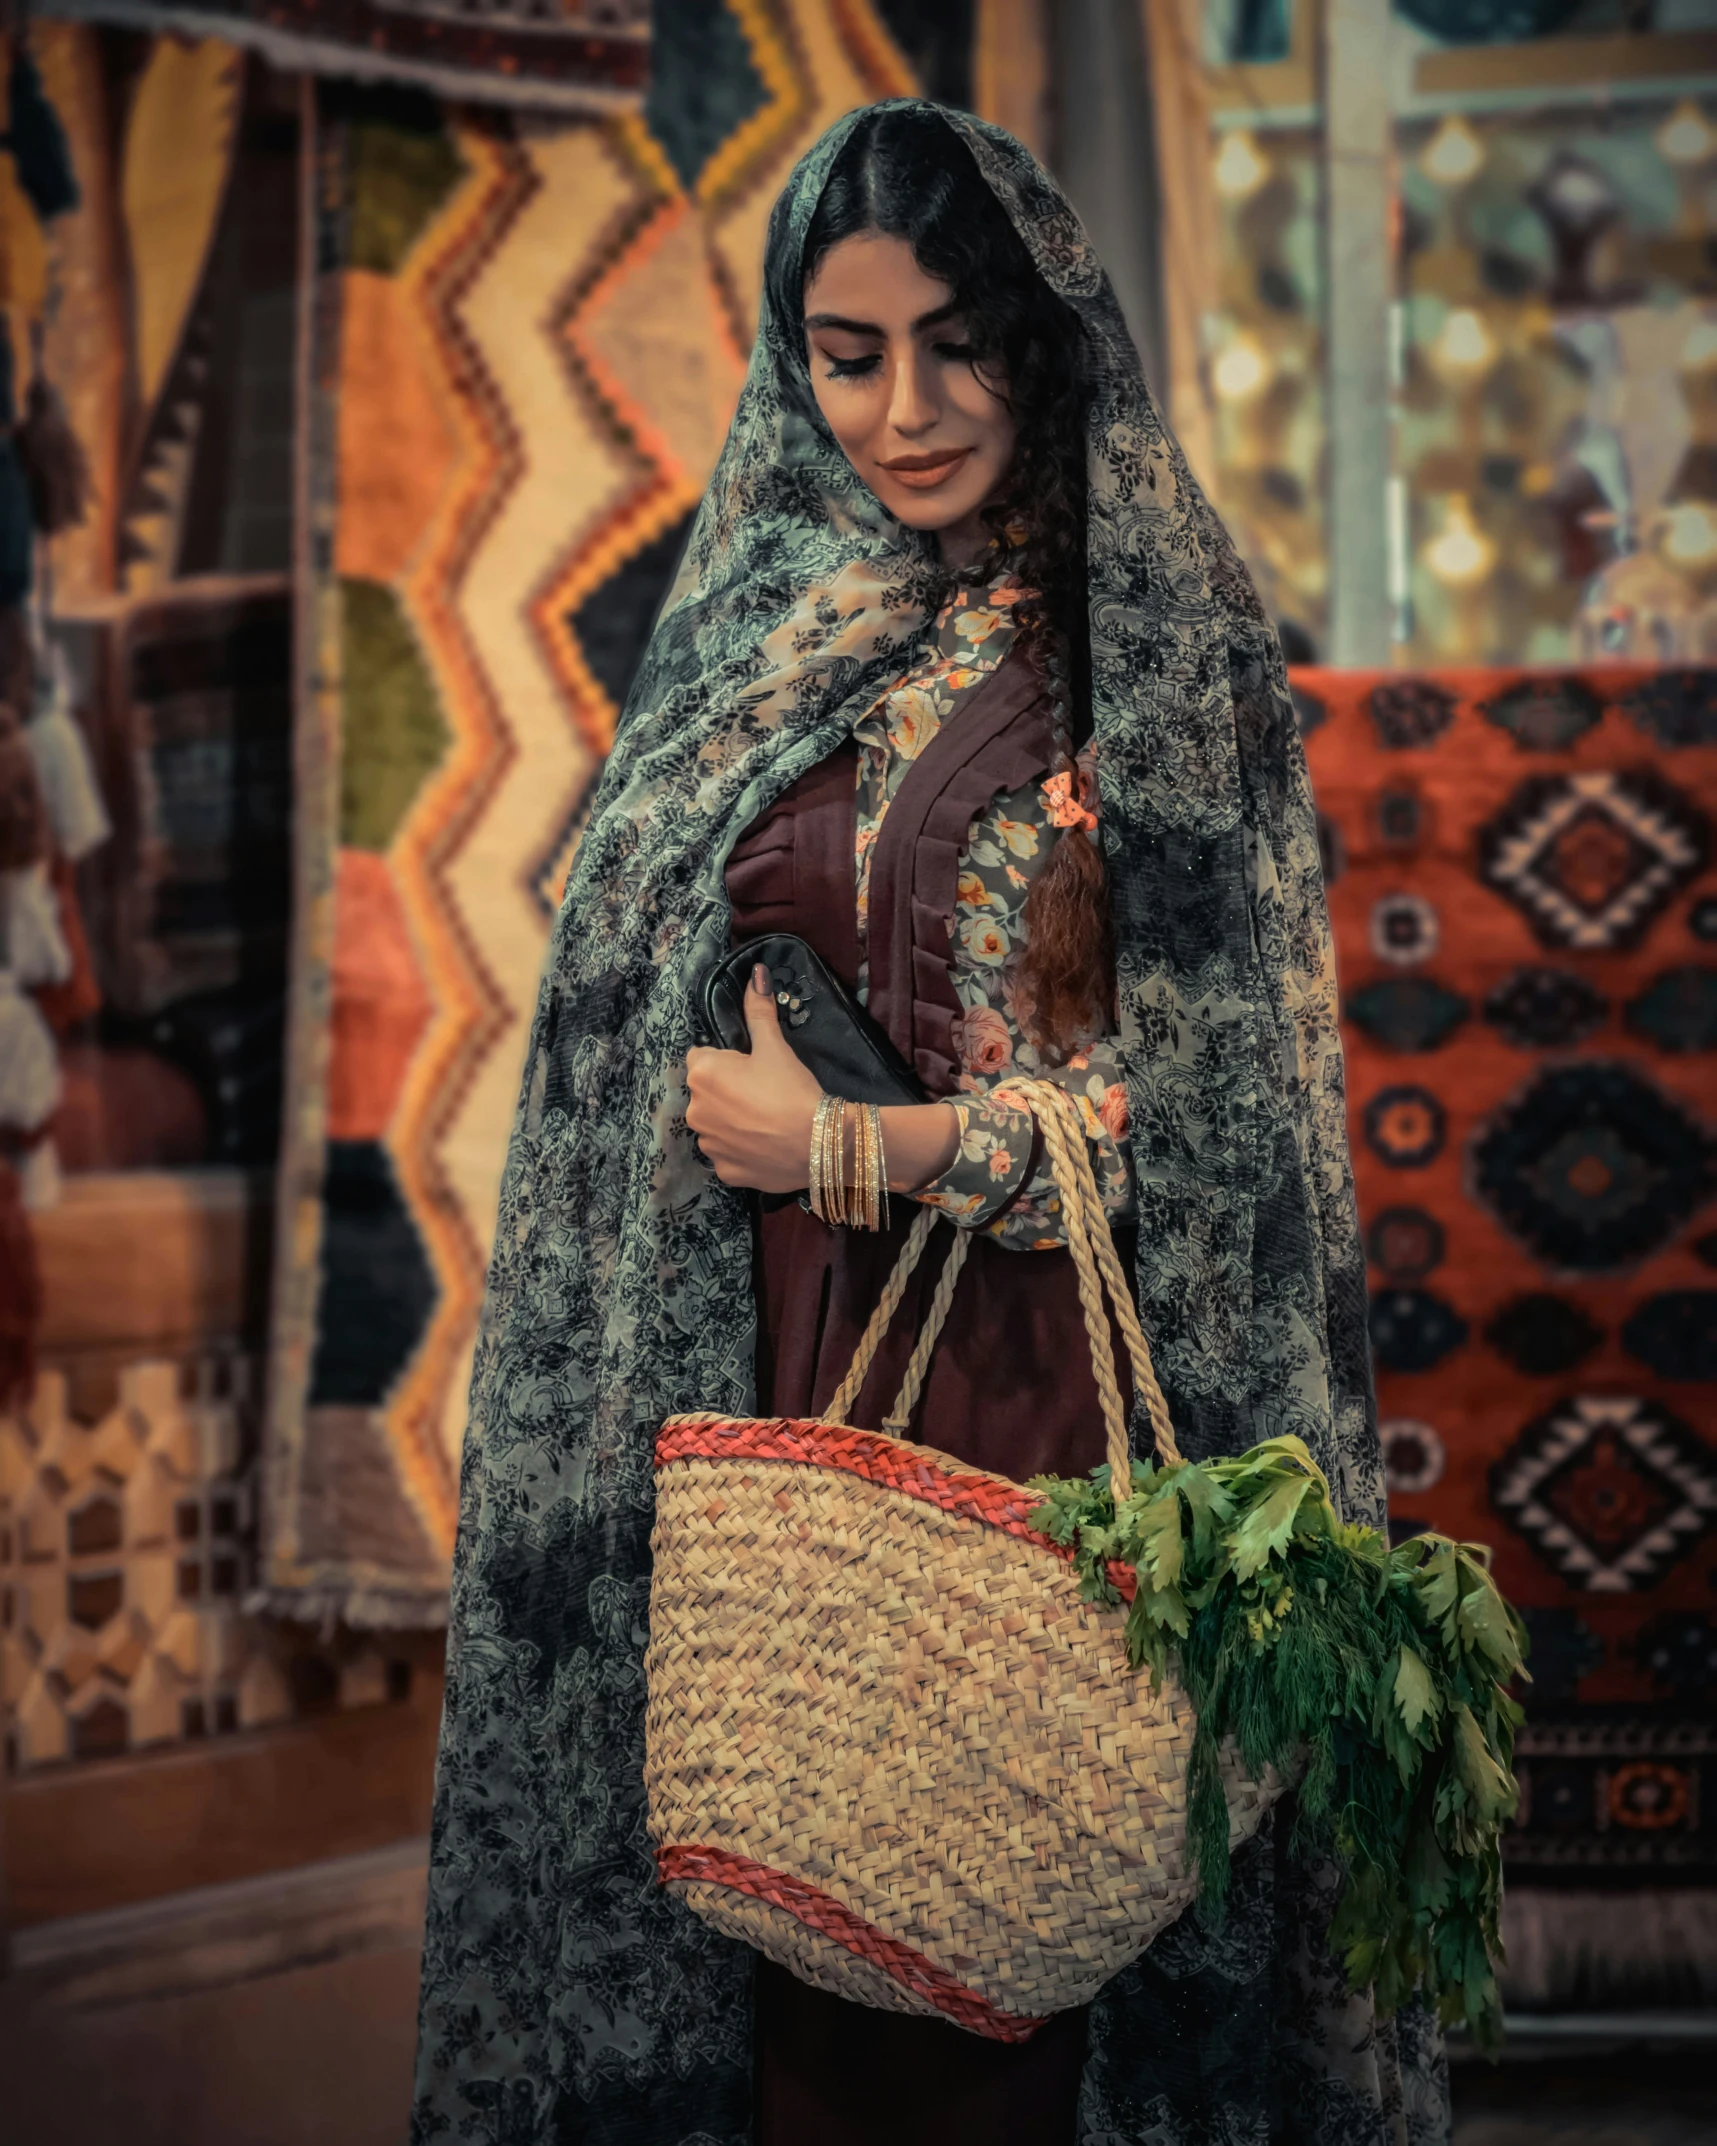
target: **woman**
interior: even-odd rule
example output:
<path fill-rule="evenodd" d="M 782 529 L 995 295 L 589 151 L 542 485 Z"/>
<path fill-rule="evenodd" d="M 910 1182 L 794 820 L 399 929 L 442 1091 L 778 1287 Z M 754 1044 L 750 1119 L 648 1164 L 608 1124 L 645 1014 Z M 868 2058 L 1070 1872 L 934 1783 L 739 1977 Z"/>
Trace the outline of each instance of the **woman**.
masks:
<path fill-rule="evenodd" d="M 1029 1120 L 986 1095 L 1006 1071 L 1047 1072 L 1079 1098 L 1113 1218 L 1130 1223 L 1140 1304 L 1184 1449 L 1239 1449 L 1276 1430 L 1303 1436 L 1352 1515 L 1376 1518 L 1380 1489 L 1328 941 L 1306 777 L 1275 643 L 1240 564 L 1155 413 L 1109 287 L 1067 205 L 1018 143 L 970 117 L 908 102 L 842 120 L 803 161 L 774 212 L 757 351 L 727 446 L 632 694 L 561 916 L 533 1034 L 473 1392 L 425 1962 L 417 2136 L 508 2141 L 823 2142 L 1412 2142 L 1445 2135 L 1448 2109 L 1430 2038 L 1349 1998 L 1320 1938 L 1328 1874 L 1298 1870 L 1279 1823 L 1239 1859 L 1226 1922 L 1186 1917 L 1093 2004 L 1014 2049 L 814 1992 L 707 1929 L 653 1883 L 640 1776 L 653 1431 L 676 1410 L 809 1411 L 828 1400 L 905 1224 L 868 1236 L 751 1197 L 803 1187 L 818 1089 L 782 1037 L 765 978 L 753 984 L 749 1054 L 703 1048 L 694 1013 L 698 979 L 731 942 L 793 929 L 863 991 L 931 1098 L 882 1114 L 890 1186 L 975 1235 L 913 1429 L 926 1441 L 1013 1475 L 1085 1469 L 1102 1451 L 1068 1264 Z M 868 1423 L 897 1378 L 906 1322 L 853 1412 Z"/>

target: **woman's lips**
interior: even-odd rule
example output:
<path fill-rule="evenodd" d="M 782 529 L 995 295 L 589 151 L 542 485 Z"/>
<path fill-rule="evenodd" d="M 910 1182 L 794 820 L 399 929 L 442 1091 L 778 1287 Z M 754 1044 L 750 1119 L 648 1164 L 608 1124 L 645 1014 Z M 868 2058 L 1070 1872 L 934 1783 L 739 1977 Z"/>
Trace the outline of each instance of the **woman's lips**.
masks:
<path fill-rule="evenodd" d="M 930 490 L 941 484 L 962 466 L 973 450 L 968 448 L 952 451 L 942 456 L 905 458 L 880 464 L 895 482 L 915 490 Z"/>

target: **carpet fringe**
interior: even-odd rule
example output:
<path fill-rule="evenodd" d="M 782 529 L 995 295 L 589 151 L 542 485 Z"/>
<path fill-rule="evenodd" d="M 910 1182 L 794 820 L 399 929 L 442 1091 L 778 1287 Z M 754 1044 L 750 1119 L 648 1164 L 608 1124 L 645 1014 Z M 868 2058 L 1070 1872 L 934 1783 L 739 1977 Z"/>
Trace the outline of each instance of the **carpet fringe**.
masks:
<path fill-rule="evenodd" d="M 448 1598 L 445 1589 L 416 1591 L 356 1584 L 346 1587 L 327 1585 L 304 1590 L 263 1588 L 251 1591 L 244 1604 L 247 1614 L 315 1627 L 327 1635 L 340 1627 L 368 1631 L 442 1631 L 448 1623 Z"/>
<path fill-rule="evenodd" d="M 1706 1888 L 1559 1891 L 1517 1886 L 1505 1892 L 1502 1925 L 1508 1963 L 1500 1978 L 1505 2005 L 1512 2011 L 1601 2009 L 1688 2008 L 1717 2004 L 1717 1890 Z"/>

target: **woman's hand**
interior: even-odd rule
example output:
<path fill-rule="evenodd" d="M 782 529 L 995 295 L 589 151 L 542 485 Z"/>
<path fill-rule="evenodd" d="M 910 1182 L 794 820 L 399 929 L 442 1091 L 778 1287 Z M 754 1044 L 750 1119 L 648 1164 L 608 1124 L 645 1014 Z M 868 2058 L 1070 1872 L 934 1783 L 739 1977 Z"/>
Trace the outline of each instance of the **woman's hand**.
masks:
<path fill-rule="evenodd" d="M 687 1054 L 688 1126 L 722 1183 L 772 1193 L 799 1191 L 807 1185 L 813 1118 L 823 1090 L 783 1036 L 767 970 L 760 963 L 754 970 L 743 1001 L 751 1040 L 750 1053 L 696 1047 Z M 885 1107 L 882 1122 L 889 1188 L 909 1192 L 945 1173 L 959 1145 L 960 1119 L 947 1103 Z M 852 1162 L 850 1138 L 847 1157 L 849 1177 Z"/>
<path fill-rule="evenodd" d="M 771 1193 L 794 1192 L 807 1184 L 812 1122 L 822 1089 L 783 1036 L 766 968 L 756 965 L 743 1002 L 752 1045 L 749 1053 L 696 1047 L 687 1054 L 688 1125 L 722 1183 Z"/>

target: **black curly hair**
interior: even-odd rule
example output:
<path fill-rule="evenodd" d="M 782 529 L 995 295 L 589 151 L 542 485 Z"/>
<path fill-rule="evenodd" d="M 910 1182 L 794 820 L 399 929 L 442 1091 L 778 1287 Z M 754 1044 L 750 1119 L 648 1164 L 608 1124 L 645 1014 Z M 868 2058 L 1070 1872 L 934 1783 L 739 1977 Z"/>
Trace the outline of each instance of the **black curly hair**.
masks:
<path fill-rule="evenodd" d="M 1015 610 L 1029 656 L 1041 664 L 1052 654 L 1065 666 L 1065 685 L 1052 696 L 1059 713 L 1053 764 L 1066 769 L 1089 731 L 1089 640 L 1086 613 L 1086 422 L 1090 398 L 1083 332 L 1075 312 L 1051 291 L 966 146 L 942 118 L 920 109 L 872 111 L 857 122 L 830 172 L 807 232 L 797 289 L 772 286 L 771 297 L 784 319 L 802 319 L 804 293 L 826 253 L 846 239 L 870 231 L 906 240 L 923 271 L 952 289 L 980 377 L 1007 400 L 1015 429 L 1014 455 L 1001 492 L 982 510 L 997 550 L 993 563 L 1034 593 Z M 1106 883 L 1096 848 L 1082 834 L 1064 837 L 1028 901 L 1018 1003 L 1039 1048 L 1061 1058 L 1105 1020 L 1113 995 L 1113 956 Z"/>

